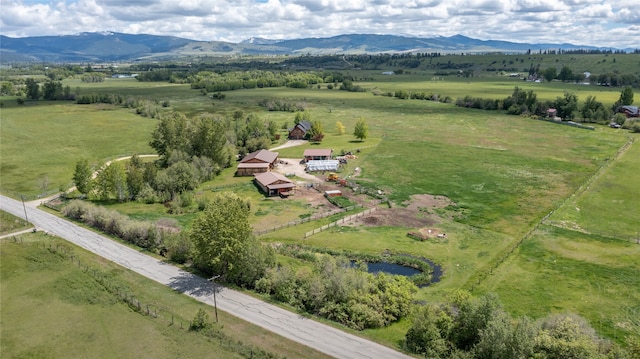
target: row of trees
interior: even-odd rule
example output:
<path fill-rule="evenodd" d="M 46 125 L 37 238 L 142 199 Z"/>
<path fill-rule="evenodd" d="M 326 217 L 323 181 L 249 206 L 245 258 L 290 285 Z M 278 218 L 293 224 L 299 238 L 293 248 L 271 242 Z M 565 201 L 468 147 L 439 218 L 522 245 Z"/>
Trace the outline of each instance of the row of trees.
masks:
<path fill-rule="evenodd" d="M 60 81 L 49 80 L 44 83 L 41 89 L 39 84 L 34 78 L 28 78 L 25 82 L 25 88 L 26 98 L 32 100 L 39 100 L 41 97 L 46 100 L 74 100 L 76 95 L 68 85 L 63 87 Z"/>
<path fill-rule="evenodd" d="M 514 319 L 508 315 L 495 295 L 490 294 L 474 299 L 467 292 L 458 291 L 449 297 L 449 303 L 437 304 L 433 303 L 415 308 L 412 318 L 412 324 L 405 336 L 405 346 L 409 351 L 431 358 L 487 358 L 498 359 L 529 358 L 561 359 L 616 358 L 640 358 L 640 340 L 632 340 L 627 351 L 612 343 L 599 337 L 585 319 L 573 314 L 556 314 L 534 321 L 526 317 Z"/>
<path fill-rule="evenodd" d="M 563 119 L 568 120 L 578 119 L 583 122 L 610 123 L 615 113 L 621 106 L 633 104 L 633 91 L 631 87 L 627 87 L 621 91 L 619 100 L 610 108 L 607 108 L 593 96 L 588 96 L 582 106 L 578 106 L 578 96 L 570 92 L 565 92 L 562 97 L 557 97 L 555 101 L 538 101 L 536 93 L 532 90 L 525 90 L 515 87 L 511 96 L 501 100 L 477 98 L 469 96 L 458 98 L 455 103 L 457 106 L 489 110 L 505 110 L 507 113 L 515 115 L 533 115 L 546 118 L 548 109 L 552 108 L 556 109 L 557 115 Z M 617 121 L 624 122 L 624 115 L 622 118 L 616 117 Z"/>
<path fill-rule="evenodd" d="M 203 71 L 188 76 L 187 81 L 193 89 L 204 89 L 208 92 L 227 91 L 231 90 L 274 87 L 308 88 L 308 86 L 325 82 L 324 78 L 319 74 L 312 72 L 278 72 L 254 70 L 250 71 L 222 72 L 222 73 Z"/>

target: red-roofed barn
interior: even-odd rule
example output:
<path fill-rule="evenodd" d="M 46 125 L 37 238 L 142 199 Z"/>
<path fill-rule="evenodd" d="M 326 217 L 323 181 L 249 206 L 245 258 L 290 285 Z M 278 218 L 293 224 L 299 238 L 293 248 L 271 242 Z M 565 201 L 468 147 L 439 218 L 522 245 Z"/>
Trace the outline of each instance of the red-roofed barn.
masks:
<path fill-rule="evenodd" d="M 250 153 L 245 156 L 239 163 L 236 174 L 238 176 L 250 176 L 257 173 L 268 172 L 275 166 L 278 158 L 278 153 L 269 151 L 264 149 Z"/>

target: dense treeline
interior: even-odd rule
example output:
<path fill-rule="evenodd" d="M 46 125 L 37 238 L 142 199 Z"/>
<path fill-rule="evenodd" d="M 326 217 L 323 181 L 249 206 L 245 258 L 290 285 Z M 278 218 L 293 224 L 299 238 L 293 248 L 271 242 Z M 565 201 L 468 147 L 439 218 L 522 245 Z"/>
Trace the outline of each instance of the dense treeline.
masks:
<path fill-rule="evenodd" d="M 555 359 L 638 358 L 640 354 L 640 340 L 630 338 L 628 350 L 597 336 L 595 331 L 585 319 L 573 314 L 553 314 L 536 321 L 525 317 L 513 319 L 508 315 L 495 295 L 491 294 L 478 298 L 472 298 L 468 292 L 458 291 L 451 295 L 448 303 L 432 303 L 416 307 L 412 316 L 412 324 L 406 334 L 405 345 L 408 350 L 428 358 L 490 358 L 495 359 L 536 358 Z"/>
<path fill-rule="evenodd" d="M 289 267 L 273 268 L 267 271 L 266 276 L 256 283 L 256 290 L 269 294 L 275 299 L 306 311 L 340 323 L 357 330 L 382 327 L 398 320 L 408 314 L 413 297 L 418 288 L 403 276 L 386 275 L 382 273 L 374 275 L 367 272 L 365 263 L 354 267 L 347 258 L 327 255 L 318 255 L 310 268 L 306 266 L 295 270 Z"/>
<path fill-rule="evenodd" d="M 319 74 L 311 72 L 282 72 L 260 71 L 250 71 L 228 72 L 222 73 L 203 71 L 189 76 L 187 80 L 193 89 L 204 89 L 208 92 L 226 91 L 242 89 L 262 88 L 269 87 L 281 87 L 306 88 L 311 85 L 325 82 L 324 78 Z"/>

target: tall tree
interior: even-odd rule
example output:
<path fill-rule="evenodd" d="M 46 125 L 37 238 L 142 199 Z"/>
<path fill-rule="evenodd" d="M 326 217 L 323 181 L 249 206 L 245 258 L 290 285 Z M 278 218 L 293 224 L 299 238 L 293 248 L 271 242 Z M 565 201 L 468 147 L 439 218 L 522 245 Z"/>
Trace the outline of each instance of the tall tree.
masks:
<path fill-rule="evenodd" d="M 131 159 L 128 164 L 126 168 L 126 178 L 127 188 L 129 195 L 132 200 L 136 200 L 139 194 L 145 186 L 143 165 L 138 155 L 136 153 Z"/>
<path fill-rule="evenodd" d="M 578 111 L 578 99 L 576 94 L 566 91 L 565 90 L 564 96 L 557 98 L 554 104 L 558 112 L 558 116 L 564 119 L 571 119 L 574 117 L 574 113 Z"/>
<path fill-rule="evenodd" d="M 310 113 L 307 111 L 297 111 L 294 118 L 294 124 L 296 124 L 296 125 L 302 121 L 310 121 Z"/>
<path fill-rule="evenodd" d="M 27 78 L 25 83 L 26 85 L 26 95 L 27 99 L 36 100 L 40 99 L 40 92 L 39 85 L 34 78 Z"/>
<path fill-rule="evenodd" d="M 360 118 L 355 124 L 354 133 L 353 133 L 355 137 L 361 141 L 364 141 L 368 136 L 368 126 L 364 118 Z"/>
<path fill-rule="evenodd" d="M 81 194 L 86 195 L 91 191 L 92 171 L 86 159 L 84 159 L 77 162 L 73 176 L 73 181 L 77 189 Z"/>
<path fill-rule="evenodd" d="M 57 81 L 46 81 L 43 87 L 42 95 L 45 100 L 60 100 L 64 98 L 62 82 Z"/>
<path fill-rule="evenodd" d="M 309 130 L 307 134 L 311 140 L 311 141 L 316 142 L 321 142 L 324 136 L 324 132 L 322 124 L 318 121 L 314 120 L 311 125 L 311 129 Z"/>
<path fill-rule="evenodd" d="M 558 75 L 558 79 L 564 82 L 576 80 L 572 70 L 567 66 L 563 66 Z"/>
<path fill-rule="evenodd" d="M 337 121 L 335 127 L 338 134 L 338 135 L 342 135 L 345 134 L 346 130 L 344 125 L 342 122 L 338 121 Z"/>
<path fill-rule="evenodd" d="M 620 95 L 619 101 L 620 105 L 625 106 L 633 104 L 634 98 L 634 94 L 633 90 L 631 86 L 626 86 L 622 91 Z"/>
<path fill-rule="evenodd" d="M 189 136 L 192 148 L 192 156 L 202 156 L 210 158 L 216 164 L 222 167 L 226 167 L 226 159 L 223 155 L 223 149 L 227 141 L 225 133 L 226 129 L 222 119 L 208 115 L 203 115 L 193 120 Z"/>
<path fill-rule="evenodd" d="M 155 149 L 160 156 L 162 162 L 166 165 L 169 155 L 172 150 L 178 150 L 186 152 L 189 146 L 189 142 L 187 136 L 187 117 L 180 113 L 174 112 L 169 115 L 163 116 L 152 134 L 152 139 L 150 142 L 150 146 Z"/>
<path fill-rule="evenodd" d="M 116 161 L 110 164 L 98 173 L 95 184 L 96 190 L 100 199 L 105 200 L 114 197 L 119 201 L 124 201 L 127 197 L 127 178 L 125 168 L 122 162 Z"/>
<path fill-rule="evenodd" d="M 224 280 L 229 280 L 230 274 L 235 273 L 236 268 L 246 266 L 242 261 L 246 256 L 246 251 L 250 248 L 250 244 L 254 239 L 249 221 L 250 207 L 250 202 L 232 193 L 217 193 L 201 214 L 194 220 L 190 234 L 190 238 L 193 244 L 195 264 L 209 274 L 221 275 Z"/>
<path fill-rule="evenodd" d="M 555 67 L 550 67 L 546 69 L 545 69 L 542 74 L 545 80 L 546 80 L 549 82 L 550 82 L 555 79 L 557 75 L 557 71 Z"/>

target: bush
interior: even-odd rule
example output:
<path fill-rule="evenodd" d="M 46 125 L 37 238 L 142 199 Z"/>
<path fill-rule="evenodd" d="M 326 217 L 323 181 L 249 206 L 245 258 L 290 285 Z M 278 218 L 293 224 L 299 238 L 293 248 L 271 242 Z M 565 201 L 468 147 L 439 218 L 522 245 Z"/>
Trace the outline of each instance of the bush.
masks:
<path fill-rule="evenodd" d="M 78 200 L 74 200 L 62 208 L 62 213 L 67 217 L 72 219 L 81 221 L 86 224 L 97 229 L 140 247 L 150 250 L 154 250 L 163 246 L 164 238 L 168 235 L 179 232 L 178 226 L 167 226 L 161 220 L 155 224 L 147 222 L 134 221 L 119 213 L 102 207 Z"/>
<path fill-rule="evenodd" d="M 374 275 L 353 267 L 347 258 L 322 255 L 308 267 L 302 267 L 295 271 L 288 267 L 268 270 L 264 278 L 257 281 L 255 285 L 260 292 L 272 294 L 273 298 L 293 306 L 338 322 L 357 330 L 382 327 L 398 320 L 407 314 L 413 295 L 417 288 L 405 277 L 380 274 Z"/>
<path fill-rule="evenodd" d="M 194 317 L 190 324 L 189 330 L 192 331 L 200 331 L 206 329 L 210 326 L 208 313 L 202 308 L 200 308 Z"/>

